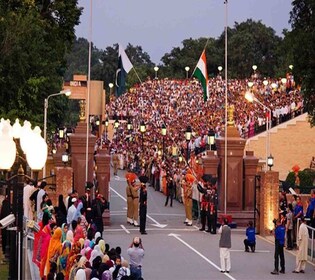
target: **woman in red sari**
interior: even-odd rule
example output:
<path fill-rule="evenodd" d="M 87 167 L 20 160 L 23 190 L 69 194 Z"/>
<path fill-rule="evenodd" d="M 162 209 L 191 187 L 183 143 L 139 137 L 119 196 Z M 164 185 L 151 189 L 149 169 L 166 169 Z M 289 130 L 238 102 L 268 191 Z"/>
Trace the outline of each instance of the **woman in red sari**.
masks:
<path fill-rule="evenodd" d="M 47 225 L 43 228 L 40 240 L 39 248 L 40 252 L 40 277 L 43 278 L 47 259 L 47 256 L 49 244 L 51 237 L 51 233 L 56 226 L 56 224 L 54 223 L 50 223 L 52 224 Z"/>

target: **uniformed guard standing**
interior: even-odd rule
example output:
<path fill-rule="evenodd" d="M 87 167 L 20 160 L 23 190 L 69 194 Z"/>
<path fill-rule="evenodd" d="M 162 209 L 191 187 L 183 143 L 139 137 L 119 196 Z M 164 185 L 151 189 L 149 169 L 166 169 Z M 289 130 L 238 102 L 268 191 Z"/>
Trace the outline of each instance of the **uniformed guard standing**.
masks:
<path fill-rule="evenodd" d="M 131 194 L 133 209 L 132 216 L 133 224 L 136 228 L 137 227 L 139 226 L 138 222 L 139 212 L 139 193 L 138 191 L 140 187 L 140 185 L 136 185 L 135 182 L 135 181 L 134 179 L 131 183 L 131 188 L 130 186 Z"/>
<path fill-rule="evenodd" d="M 132 225 L 134 224 L 133 217 L 134 210 L 133 197 L 133 193 L 132 188 L 133 190 L 132 182 L 134 182 L 135 181 L 137 177 L 135 173 L 128 173 L 126 174 L 127 184 L 126 188 L 127 204 L 127 223 L 131 224 Z"/>
<path fill-rule="evenodd" d="M 202 194 L 200 206 L 200 215 L 201 223 L 202 227 L 198 230 L 203 231 L 205 231 L 206 223 L 208 227 L 207 233 L 208 232 L 210 232 L 210 221 L 209 210 L 210 192 L 209 194 L 210 189 L 208 183 L 206 182 L 205 184 L 207 188 L 202 190 Z"/>
<path fill-rule="evenodd" d="M 184 194 L 184 198 L 185 210 L 186 218 L 185 222 L 187 226 L 192 226 L 192 183 L 193 183 L 195 179 L 193 175 L 189 174 L 186 174 L 185 179 L 183 182 Z"/>
<path fill-rule="evenodd" d="M 141 183 L 140 189 L 139 204 L 139 208 L 140 226 L 140 233 L 143 234 L 147 234 L 146 229 L 145 231 L 146 223 L 147 205 L 147 191 L 146 184 L 148 181 L 148 177 L 146 176 L 140 176 L 139 179 Z"/>

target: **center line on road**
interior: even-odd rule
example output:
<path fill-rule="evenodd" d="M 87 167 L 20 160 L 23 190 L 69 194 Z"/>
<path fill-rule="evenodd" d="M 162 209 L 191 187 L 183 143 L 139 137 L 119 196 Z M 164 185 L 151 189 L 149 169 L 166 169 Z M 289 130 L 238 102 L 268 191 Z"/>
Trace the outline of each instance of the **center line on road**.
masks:
<path fill-rule="evenodd" d="M 193 251 L 202 258 L 214 267 L 219 271 L 222 269 L 219 267 L 214 263 L 206 257 L 203 255 L 201 253 L 191 246 L 186 242 L 180 238 L 178 234 L 174 234 L 172 233 L 168 235 L 174 237 L 186 246 Z M 228 273 L 224 273 L 224 275 L 233 280 L 237 280 L 229 274 Z"/>

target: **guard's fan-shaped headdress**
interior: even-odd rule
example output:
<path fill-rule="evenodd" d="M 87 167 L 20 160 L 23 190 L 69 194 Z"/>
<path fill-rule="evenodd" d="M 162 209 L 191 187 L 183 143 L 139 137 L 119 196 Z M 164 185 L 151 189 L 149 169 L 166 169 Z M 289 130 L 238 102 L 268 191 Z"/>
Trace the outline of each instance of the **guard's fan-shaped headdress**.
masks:
<path fill-rule="evenodd" d="M 132 173 L 130 172 L 126 174 L 125 177 L 127 181 L 132 182 L 136 180 L 137 176 L 135 173 Z"/>
<path fill-rule="evenodd" d="M 195 177 L 191 174 L 186 174 L 186 178 L 185 176 L 187 182 L 192 183 L 195 181 Z"/>

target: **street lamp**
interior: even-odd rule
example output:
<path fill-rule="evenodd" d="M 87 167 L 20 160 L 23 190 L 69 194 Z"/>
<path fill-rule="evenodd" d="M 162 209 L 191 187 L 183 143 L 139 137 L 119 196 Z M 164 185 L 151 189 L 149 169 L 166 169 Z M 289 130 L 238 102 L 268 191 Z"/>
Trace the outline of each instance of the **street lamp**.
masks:
<path fill-rule="evenodd" d="M 163 160 L 165 157 L 165 146 L 164 139 L 166 135 L 167 131 L 165 124 L 163 123 L 161 128 L 161 132 L 163 140 Z"/>
<path fill-rule="evenodd" d="M 129 134 L 132 129 L 132 124 L 130 120 L 130 118 L 129 120 L 128 118 L 127 129 L 129 132 Z"/>
<path fill-rule="evenodd" d="M 17 155 L 21 159 L 17 147 L 17 145 L 13 139 L 17 139 L 17 143 L 25 143 L 21 147 L 23 152 L 26 156 L 26 161 L 34 173 L 35 181 L 37 181 L 38 172 L 42 169 L 46 162 L 47 158 L 47 145 L 45 141 L 41 136 L 41 131 L 39 127 L 35 127 L 33 131 L 29 122 L 25 121 L 23 127 L 20 126 L 18 120 L 16 121 L 14 126 L 12 128 L 9 120 L 1 120 L 0 131 L 0 170 L 10 170 L 14 163 Z M 16 225 L 17 223 L 16 232 L 16 236 L 13 240 L 15 246 L 11 246 L 11 250 L 17 250 L 11 255 L 10 268 L 10 279 L 23 279 L 23 259 L 22 255 L 23 245 L 23 189 L 24 185 L 23 183 L 25 175 L 21 164 L 17 174 L 8 179 L 7 182 L 12 181 L 17 178 L 17 182 L 14 186 L 13 203 Z M 17 270 L 15 266 L 13 266 L 17 264 Z"/>
<path fill-rule="evenodd" d="M 110 102 L 112 97 L 114 84 L 113 83 L 109 83 L 108 85 L 110 89 L 109 96 L 110 94 L 109 98 Z"/>
<path fill-rule="evenodd" d="M 265 79 L 263 82 L 264 86 L 267 86 L 269 82 L 267 82 L 269 81 Z"/>
<path fill-rule="evenodd" d="M 214 144 L 215 137 L 215 133 L 213 129 L 211 129 L 208 131 L 207 140 L 209 147 L 210 148 L 208 149 L 213 150 L 211 149 L 213 144 Z"/>
<path fill-rule="evenodd" d="M 252 68 L 254 72 L 257 70 L 257 65 L 253 65 Z"/>
<path fill-rule="evenodd" d="M 293 66 L 294 65 L 290 64 L 289 67 L 289 68 L 292 72 L 293 69 Z"/>
<path fill-rule="evenodd" d="M 146 131 L 146 126 L 144 122 L 145 121 L 141 121 L 140 126 L 140 130 L 142 137 L 142 153 L 144 150 L 144 136 L 143 136 Z"/>
<path fill-rule="evenodd" d="M 52 94 L 45 98 L 44 103 L 44 139 L 46 143 L 47 137 L 47 114 L 49 98 L 56 96 L 62 95 L 66 95 L 68 98 L 71 94 L 71 91 L 69 90 L 63 90 L 58 93 Z M 46 175 L 46 166 L 44 166 L 43 171 L 43 176 L 45 179 Z"/>
<path fill-rule="evenodd" d="M 160 68 L 156 66 L 154 67 L 155 75 L 155 79 L 158 79 L 157 73 L 159 69 Z"/>
<path fill-rule="evenodd" d="M 191 126 L 187 126 L 185 133 L 185 137 L 187 145 L 186 152 L 186 161 L 188 165 L 189 157 L 189 143 L 191 139 L 192 131 Z"/>
<path fill-rule="evenodd" d="M 65 152 L 65 153 L 62 154 L 62 161 L 64 164 L 65 167 L 69 161 L 69 154 Z"/>
<path fill-rule="evenodd" d="M 250 89 L 253 87 L 254 83 L 251 81 L 250 80 L 247 84 Z"/>
<path fill-rule="evenodd" d="M 248 92 L 246 92 L 245 97 L 249 102 L 254 102 L 254 101 L 261 105 L 264 109 L 268 111 L 268 115 L 266 119 L 266 157 L 266 165 L 265 167 L 267 172 L 267 167 L 268 157 L 270 149 L 270 138 L 271 120 L 270 122 L 271 116 L 271 109 L 266 106 L 255 97 L 252 93 Z"/>
<path fill-rule="evenodd" d="M 187 66 L 185 67 L 186 75 L 186 79 L 188 79 L 188 76 L 190 68 L 191 67 Z"/>
<path fill-rule="evenodd" d="M 220 75 L 221 75 L 221 70 L 222 72 L 223 68 L 222 66 L 218 66 L 218 70 Z"/>
<path fill-rule="evenodd" d="M 274 164 L 274 157 L 270 154 L 267 159 L 267 164 L 269 168 L 270 172 L 271 170 L 271 168 Z"/>

